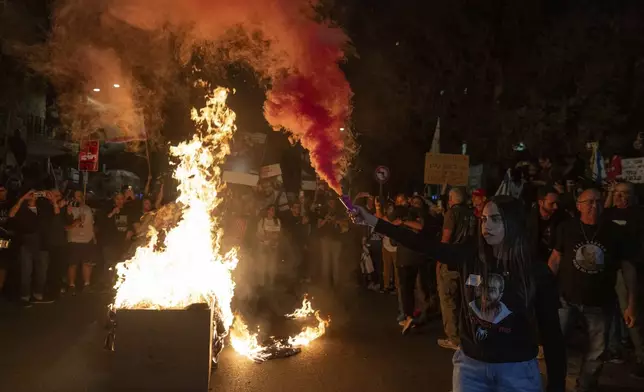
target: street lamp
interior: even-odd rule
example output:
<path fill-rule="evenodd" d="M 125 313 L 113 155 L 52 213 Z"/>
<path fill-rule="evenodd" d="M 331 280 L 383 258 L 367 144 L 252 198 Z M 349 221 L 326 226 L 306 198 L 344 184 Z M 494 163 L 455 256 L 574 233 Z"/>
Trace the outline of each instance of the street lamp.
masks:
<path fill-rule="evenodd" d="M 113 87 L 116 88 L 120 88 L 120 85 L 118 84 L 113 84 Z"/>
<path fill-rule="evenodd" d="M 100 92 L 101 91 L 100 88 L 94 88 L 93 91 L 96 92 Z"/>
<path fill-rule="evenodd" d="M 342 132 L 346 129 L 343 127 L 339 129 L 341 132 Z"/>

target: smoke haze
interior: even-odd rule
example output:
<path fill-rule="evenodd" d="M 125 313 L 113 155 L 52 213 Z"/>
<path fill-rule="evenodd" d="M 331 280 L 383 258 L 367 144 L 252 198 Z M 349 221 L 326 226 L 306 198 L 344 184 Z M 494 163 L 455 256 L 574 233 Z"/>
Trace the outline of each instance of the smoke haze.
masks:
<path fill-rule="evenodd" d="M 82 134 L 84 129 L 94 129 L 120 123 L 127 133 L 120 138 L 139 138 L 140 115 L 145 116 L 148 133 L 160 129 L 162 100 L 170 93 L 175 97 L 184 95 L 190 86 L 186 77 L 182 75 L 197 49 L 203 63 L 240 62 L 248 64 L 268 87 L 264 111 L 266 119 L 275 130 L 284 128 L 310 152 L 312 163 L 317 172 L 336 192 L 341 193 L 340 180 L 344 174 L 352 148 L 352 141 L 348 133 L 341 133 L 340 128 L 347 127 L 351 111 L 351 89 L 338 64 L 345 58 L 344 48 L 350 43 L 343 31 L 326 21 L 315 21 L 315 1 L 299 0 L 59 0 L 56 8 L 53 32 L 49 43 L 50 55 L 46 68 L 60 94 L 61 108 L 68 124 L 73 124 L 76 134 Z M 93 108 L 79 102 L 79 97 L 89 95 L 104 108 L 97 117 Z"/>

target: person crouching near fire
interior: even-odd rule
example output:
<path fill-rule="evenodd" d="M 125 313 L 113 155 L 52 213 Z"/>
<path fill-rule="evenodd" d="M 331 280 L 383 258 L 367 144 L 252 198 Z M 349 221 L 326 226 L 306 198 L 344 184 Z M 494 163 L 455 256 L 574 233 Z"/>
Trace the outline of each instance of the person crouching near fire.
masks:
<path fill-rule="evenodd" d="M 565 347 L 558 316 L 559 301 L 555 279 L 545 264 L 533 262 L 533 254 L 526 236 L 522 203 L 508 196 L 495 196 L 482 209 L 479 234 L 464 244 L 443 244 L 425 234 L 408 231 L 377 218 L 358 206 L 352 216 L 355 222 L 374 226 L 376 231 L 397 241 L 401 244 L 447 264 L 449 268 L 459 272 L 461 279 L 462 304 L 459 317 L 461 345 L 453 356 L 453 392 L 497 392 L 542 392 L 540 372 L 536 358 L 538 350 L 537 331 L 541 334 L 546 359 L 548 384 L 547 391 L 565 391 L 566 359 Z"/>

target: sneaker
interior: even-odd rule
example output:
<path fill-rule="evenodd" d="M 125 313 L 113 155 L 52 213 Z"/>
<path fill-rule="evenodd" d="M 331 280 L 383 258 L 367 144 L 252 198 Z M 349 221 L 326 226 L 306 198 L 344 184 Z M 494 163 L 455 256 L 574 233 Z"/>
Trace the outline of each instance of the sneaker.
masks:
<path fill-rule="evenodd" d="M 440 347 L 449 349 L 456 350 L 460 347 L 449 339 L 438 339 L 437 342 Z"/>
<path fill-rule="evenodd" d="M 407 317 L 402 313 L 400 313 L 397 318 L 397 321 L 401 326 L 404 321 L 405 321 Z"/>
<path fill-rule="evenodd" d="M 631 370 L 630 375 L 632 377 L 640 379 L 644 379 L 644 363 L 636 363 Z"/>
<path fill-rule="evenodd" d="M 34 305 L 28 300 L 22 299 L 20 301 L 20 306 L 23 308 L 30 308 Z"/>
<path fill-rule="evenodd" d="M 411 328 L 413 327 L 414 323 L 414 319 L 410 317 L 407 317 L 405 321 L 402 322 L 402 335 L 406 335 Z"/>
<path fill-rule="evenodd" d="M 54 302 L 54 300 L 50 299 L 42 298 L 44 297 L 36 298 L 34 297 L 31 302 L 34 304 L 49 304 Z"/>
<path fill-rule="evenodd" d="M 625 363 L 625 359 L 619 354 L 615 353 L 610 353 L 607 358 L 606 361 L 606 362 L 614 364 L 623 364 Z"/>

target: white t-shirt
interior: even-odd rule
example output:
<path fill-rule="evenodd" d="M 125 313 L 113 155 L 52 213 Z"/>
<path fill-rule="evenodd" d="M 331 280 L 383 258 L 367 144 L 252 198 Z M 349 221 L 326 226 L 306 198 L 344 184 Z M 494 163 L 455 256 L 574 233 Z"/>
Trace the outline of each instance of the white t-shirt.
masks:
<path fill-rule="evenodd" d="M 390 238 L 388 237 L 384 237 L 383 240 L 383 248 L 389 252 L 396 252 L 397 250 L 397 246 L 394 246 L 391 242 Z"/>
<path fill-rule="evenodd" d="M 262 218 L 258 223 L 257 234 L 260 242 L 265 244 L 272 243 L 276 243 L 277 237 L 281 230 L 281 222 L 277 219 L 272 219 Z"/>
<path fill-rule="evenodd" d="M 74 220 L 80 219 L 82 223 L 81 226 L 71 228 L 67 233 L 68 235 L 68 242 L 73 243 L 88 243 L 94 239 L 94 221 L 92 211 L 90 207 L 86 205 L 82 206 L 76 207 L 71 207 L 72 216 Z"/>

